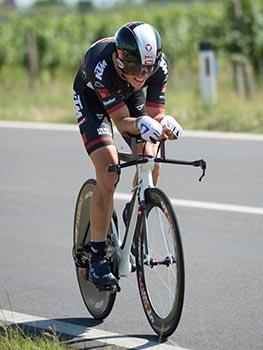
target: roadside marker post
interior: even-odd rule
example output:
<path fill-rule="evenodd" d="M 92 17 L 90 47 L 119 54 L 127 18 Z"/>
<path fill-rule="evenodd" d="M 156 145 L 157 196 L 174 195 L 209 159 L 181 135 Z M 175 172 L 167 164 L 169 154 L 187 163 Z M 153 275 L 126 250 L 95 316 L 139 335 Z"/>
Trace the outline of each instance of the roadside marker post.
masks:
<path fill-rule="evenodd" d="M 211 44 L 203 42 L 199 46 L 200 53 L 199 54 L 199 69 L 200 81 L 201 95 L 204 102 L 209 103 L 213 103 L 217 101 L 217 86 L 216 79 L 217 71 L 215 55 Z"/>

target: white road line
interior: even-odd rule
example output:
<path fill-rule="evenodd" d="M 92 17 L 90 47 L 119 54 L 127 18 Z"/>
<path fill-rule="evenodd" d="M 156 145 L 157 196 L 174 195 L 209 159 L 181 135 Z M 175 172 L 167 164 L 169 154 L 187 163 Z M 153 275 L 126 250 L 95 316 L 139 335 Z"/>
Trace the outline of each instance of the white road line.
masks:
<path fill-rule="evenodd" d="M 249 214 L 263 215 L 263 208 L 261 207 L 242 206 L 222 203 L 196 201 L 179 199 L 170 199 L 172 204 L 175 206 L 194 208 L 209 210 L 225 211 Z M 131 199 L 131 194 L 125 193 L 115 193 L 115 198 L 119 200 L 128 201 Z"/>
<path fill-rule="evenodd" d="M 263 134 L 236 133 L 230 132 L 222 132 L 202 131 L 198 131 L 184 130 L 183 137 L 199 138 L 222 139 L 252 141 L 263 141 Z M 5 128 L 17 128 L 37 130 L 73 131 L 78 131 L 78 127 L 77 124 L 69 124 L 49 123 L 31 122 L 9 121 L 0 121 L 0 127 Z"/>
<path fill-rule="evenodd" d="M 45 130 L 64 131 L 78 131 L 78 127 L 77 124 L 67 124 L 51 123 L 31 122 L 8 121 L 7 121 L 0 121 L 0 127 L 5 128 L 13 128 L 24 129 L 41 130 Z"/>
<path fill-rule="evenodd" d="M 188 350 L 177 345 L 167 344 L 161 344 L 157 342 L 150 342 L 146 339 L 125 336 L 117 333 L 113 333 L 97 329 L 59 321 L 36 316 L 28 315 L 6 310 L 0 310 L 0 325 L 11 324 L 16 324 L 22 326 L 28 326 L 47 331 L 55 331 L 55 332 L 79 338 L 84 341 L 92 341 L 101 342 L 105 347 L 105 344 L 118 346 L 130 349 L 135 349 L 139 347 L 144 347 L 150 350 L 152 349 L 169 350 Z"/>
<path fill-rule="evenodd" d="M 186 130 L 182 133 L 184 137 L 203 138 L 216 139 L 222 139 L 251 141 L 263 141 L 263 134 L 258 134 L 242 133 L 226 132 L 206 131 L 196 131 Z"/>

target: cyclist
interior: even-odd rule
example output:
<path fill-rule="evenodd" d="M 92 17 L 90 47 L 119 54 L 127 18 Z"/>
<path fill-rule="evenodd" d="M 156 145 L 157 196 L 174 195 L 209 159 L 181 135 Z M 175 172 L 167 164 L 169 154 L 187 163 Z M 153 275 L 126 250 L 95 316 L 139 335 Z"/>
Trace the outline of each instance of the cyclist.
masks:
<path fill-rule="evenodd" d="M 97 184 L 91 202 L 91 240 L 90 244 L 91 256 L 91 264 L 89 272 L 89 279 L 97 286 L 106 286 L 118 283 L 117 279 L 110 271 L 109 263 L 106 258 L 106 235 L 113 209 L 113 194 L 118 181 L 118 174 L 107 172 L 107 166 L 118 163 L 118 153 L 113 139 L 112 120 L 127 142 L 129 142 L 129 134 L 137 135 L 147 142 L 145 149 L 145 154 L 154 155 L 155 143 L 162 139 L 177 139 L 183 130 L 173 117 L 165 115 L 165 91 L 168 73 L 168 67 L 166 57 L 162 52 L 160 35 L 151 25 L 141 22 L 129 22 L 121 27 L 113 37 L 104 38 L 94 43 L 85 54 L 75 78 L 73 95 L 75 108 L 81 135 L 87 151 L 95 167 Z M 159 168 L 156 164 L 153 173 L 153 178 L 155 185 L 159 175 Z M 142 150 L 143 144 L 138 144 L 138 151 Z"/>

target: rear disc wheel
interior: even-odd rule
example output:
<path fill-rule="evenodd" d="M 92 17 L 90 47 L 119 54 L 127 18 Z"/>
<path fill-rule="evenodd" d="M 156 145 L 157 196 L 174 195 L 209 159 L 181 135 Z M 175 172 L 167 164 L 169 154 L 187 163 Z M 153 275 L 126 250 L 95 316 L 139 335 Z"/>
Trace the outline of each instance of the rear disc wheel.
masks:
<path fill-rule="evenodd" d="M 73 246 L 73 257 L 81 260 L 83 248 L 87 246 L 91 239 L 90 220 L 90 205 L 92 196 L 97 182 L 93 179 L 88 179 L 83 185 L 79 193 L 76 204 L 74 221 Z M 97 319 L 105 319 L 110 313 L 114 304 L 116 296 L 116 291 L 99 291 L 94 284 L 90 282 L 88 278 L 89 272 L 89 259 L 86 258 L 84 264 L 80 267 L 76 266 L 76 272 L 79 286 L 83 300 L 88 310 L 93 317 Z M 114 230 L 117 231 L 116 213 L 114 214 L 110 224 L 108 235 L 109 238 L 110 235 Z M 117 267 L 114 260 L 111 261 L 111 266 L 115 274 L 117 271 Z M 108 239 L 108 244 L 111 244 L 110 240 Z"/>

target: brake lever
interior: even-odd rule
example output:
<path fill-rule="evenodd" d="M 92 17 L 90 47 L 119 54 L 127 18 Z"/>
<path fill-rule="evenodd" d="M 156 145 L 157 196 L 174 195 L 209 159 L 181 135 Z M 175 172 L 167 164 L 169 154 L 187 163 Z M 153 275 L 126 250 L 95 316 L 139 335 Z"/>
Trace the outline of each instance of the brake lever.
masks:
<path fill-rule="evenodd" d="M 200 183 L 202 179 L 206 174 L 206 163 L 202 158 L 200 161 L 200 166 L 202 170 L 202 174 L 200 178 L 199 177 L 199 181 Z"/>

